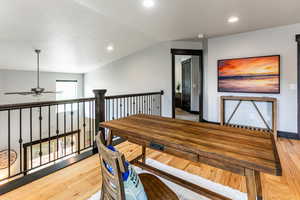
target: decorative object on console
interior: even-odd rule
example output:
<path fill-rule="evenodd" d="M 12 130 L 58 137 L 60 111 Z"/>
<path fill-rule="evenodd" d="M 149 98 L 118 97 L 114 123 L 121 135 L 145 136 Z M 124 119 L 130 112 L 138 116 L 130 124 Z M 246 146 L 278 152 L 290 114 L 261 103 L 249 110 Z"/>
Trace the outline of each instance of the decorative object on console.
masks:
<path fill-rule="evenodd" d="M 280 55 L 275 55 L 273 56 L 251 57 L 247 58 L 227 59 L 218 61 L 218 92 L 228 92 L 251 93 L 280 93 Z"/>
<path fill-rule="evenodd" d="M 249 97 L 229 96 L 221 96 L 221 103 L 220 108 L 221 114 L 220 112 L 221 120 L 220 118 L 221 125 L 237 127 L 238 128 L 244 128 L 254 130 L 270 132 L 274 135 L 275 139 L 277 139 L 277 100 L 276 98 L 264 97 Z M 245 126 L 241 125 L 231 124 L 230 123 L 233 117 L 236 113 L 238 109 L 243 101 L 246 101 L 251 102 L 258 114 L 260 118 L 263 122 L 266 127 L 267 128 L 262 128 Z M 268 102 L 272 104 L 272 127 L 269 126 L 261 112 L 255 102 Z M 231 114 L 226 122 L 225 117 L 225 102 L 226 100 L 233 101 L 238 101 L 238 103 Z"/>

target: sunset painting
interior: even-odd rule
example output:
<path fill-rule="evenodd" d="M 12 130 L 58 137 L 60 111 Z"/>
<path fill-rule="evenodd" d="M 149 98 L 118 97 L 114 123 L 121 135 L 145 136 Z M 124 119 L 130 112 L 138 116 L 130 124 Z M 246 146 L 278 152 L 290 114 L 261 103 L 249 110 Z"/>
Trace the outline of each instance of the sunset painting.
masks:
<path fill-rule="evenodd" d="M 218 62 L 218 91 L 221 92 L 261 93 L 280 93 L 280 56 L 263 56 L 265 57 L 242 58 L 238 59 L 220 60 Z"/>

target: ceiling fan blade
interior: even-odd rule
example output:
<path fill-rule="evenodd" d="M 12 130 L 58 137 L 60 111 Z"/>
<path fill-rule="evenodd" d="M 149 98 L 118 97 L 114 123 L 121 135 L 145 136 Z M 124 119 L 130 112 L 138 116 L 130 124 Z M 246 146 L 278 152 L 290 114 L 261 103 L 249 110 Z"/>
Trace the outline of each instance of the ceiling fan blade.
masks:
<path fill-rule="evenodd" d="M 63 93 L 60 91 L 44 91 L 41 93 L 54 94 Z"/>
<path fill-rule="evenodd" d="M 35 93 L 32 92 L 8 92 L 3 94 L 8 95 L 17 95 L 15 94 L 20 95 L 31 95 Z"/>

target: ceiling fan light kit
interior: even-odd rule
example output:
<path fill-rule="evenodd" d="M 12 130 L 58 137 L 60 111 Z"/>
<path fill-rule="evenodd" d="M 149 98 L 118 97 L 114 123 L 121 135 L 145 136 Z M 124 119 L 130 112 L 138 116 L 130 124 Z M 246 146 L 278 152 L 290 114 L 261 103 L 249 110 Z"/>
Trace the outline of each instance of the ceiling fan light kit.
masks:
<path fill-rule="evenodd" d="M 40 88 L 40 69 L 39 56 L 41 52 L 41 50 L 39 49 L 35 49 L 35 53 L 37 54 L 37 87 L 35 88 L 31 88 L 31 91 L 21 92 L 8 92 L 3 94 L 8 95 L 16 95 L 14 94 L 21 95 L 26 95 L 39 96 L 43 94 L 54 94 L 59 93 L 61 92 L 51 91 L 45 91 L 45 88 Z"/>

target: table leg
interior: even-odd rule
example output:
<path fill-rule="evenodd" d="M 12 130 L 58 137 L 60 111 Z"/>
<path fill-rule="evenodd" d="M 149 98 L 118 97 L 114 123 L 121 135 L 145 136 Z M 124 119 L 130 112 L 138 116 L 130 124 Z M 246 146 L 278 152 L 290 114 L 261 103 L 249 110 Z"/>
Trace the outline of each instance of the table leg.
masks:
<path fill-rule="evenodd" d="M 146 157 L 146 146 L 142 146 L 142 161 L 145 165 Z"/>
<path fill-rule="evenodd" d="M 262 196 L 262 192 L 260 176 L 259 172 L 255 171 L 251 169 L 245 169 L 246 184 L 247 190 L 248 200 L 263 200 Z"/>
<path fill-rule="evenodd" d="M 262 190 L 261 181 L 260 172 L 256 171 L 255 172 L 256 185 L 257 193 L 257 200 L 261 200 L 263 199 L 262 196 Z"/>

